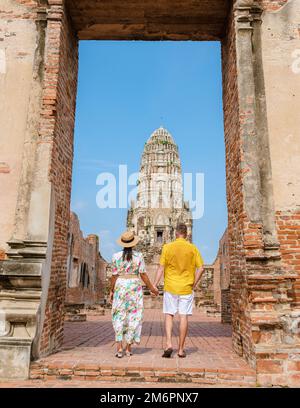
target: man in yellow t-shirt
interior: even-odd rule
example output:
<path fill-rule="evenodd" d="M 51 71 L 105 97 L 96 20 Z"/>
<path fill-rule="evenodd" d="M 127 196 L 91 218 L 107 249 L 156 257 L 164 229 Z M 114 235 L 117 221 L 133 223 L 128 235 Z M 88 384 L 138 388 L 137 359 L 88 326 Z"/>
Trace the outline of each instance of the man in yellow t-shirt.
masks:
<path fill-rule="evenodd" d="M 193 303 L 194 299 L 194 289 L 203 275 L 204 270 L 203 266 L 204 262 L 200 253 L 196 246 L 187 241 L 187 228 L 185 224 L 179 223 L 176 229 L 176 240 L 163 246 L 160 262 L 156 275 L 154 286 L 156 287 L 164 274 L 164 288 L 163 311 L 165 315 L 165 326 L 167 347 L 164 351 L 163 357 L 170 358 L 173 352 L 172 341 L 173 316 L 178 312 L 180 317 L 180 327 L 178 357 L 186 357 L 184 346 L 188 328 L 188 315 L 192 314 Z"/>

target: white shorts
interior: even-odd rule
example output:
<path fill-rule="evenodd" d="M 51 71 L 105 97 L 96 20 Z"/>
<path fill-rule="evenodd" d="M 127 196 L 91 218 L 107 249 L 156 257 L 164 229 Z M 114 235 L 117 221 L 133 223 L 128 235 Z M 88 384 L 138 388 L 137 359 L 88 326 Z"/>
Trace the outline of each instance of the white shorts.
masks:
<path fill-rule="evenodd" d="M 193 306 L 194 298 L 194 293 L 186 295 L 175 295 L 165 291 L 164 293 L 163 300 L 163 313 L 166 314 L 174 315 L 178 312 L 181 315 L 192 315 Z"/>

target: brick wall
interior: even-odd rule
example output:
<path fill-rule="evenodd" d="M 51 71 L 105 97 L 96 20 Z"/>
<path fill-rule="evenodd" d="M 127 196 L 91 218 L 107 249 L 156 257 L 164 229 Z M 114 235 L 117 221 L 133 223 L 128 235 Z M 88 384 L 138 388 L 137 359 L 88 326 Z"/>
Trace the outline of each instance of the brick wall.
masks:
<path fill-rule="evenodd" d="M 79 219 L 75 213 L 71 213 L 70 232 L 69 260 L 68 271 L 68 277 L 66 297 L 66 304 L 79 304 L 92 305 L 99 302 L 104 299 L 104 295 L 106 272 L 106 261 L 101 256 L 99 252 L 99 239 L 97 235 L 90 235 L 85 239 L 80 229 Z M 87 278 L 88 273 L 88 283 L 84 277 Z"/>
<path fill-rule="evenodd" d="M 248 297 L 245 289 L 246 277 L 246 268 L 245 253 L 243 243 L 244 215 L 243 178 L 241 165 L 242 150 L 240 136 L 240 117 L 238 93 L 236 56 L 235 39 L 235 30 L 233 16 L 231 13 L 228 28 L 227 35 L 222 44 L 223 86 L 224 126 L 226 153 L 226 180 L 227 196 L 228 218 L 228 236 L 231 282 L 231 289 L 232 309 L 233 341 L 234 350 L 240 355 L 244 355 L 248 360 L 252 359 L 251 352 L 250 327 L 245 316 L 245 311 L 248 307 Z"/>
<path fill-rule="evenodd" d="M 228 289 L 230 285 L 230 273 L 229 254 L 229 250 L 228 233 L 227 228 L 219 242 L 219 246 L 220 268 L 220 285 L 221 289 Z"/>
<path fill-rule="evenodd" d="M 262 34 L 267 105 L 268 109 L 268 122 L 271 156 L 277 233 L 280 246 L 280 270 L 287 276 L 294 274 L 299 277 L 295 280 L 285 282 L 273 281 L 273 290 L 271 290 L 272 280 L 268 283 L 270 287 L 269 291 L 271 300 L 274 293 L 277 301 L 272 308 L 271 303 L 264 306 L 266 321 L 276 310 L 278 314 L 277 327 L 273 324 L 273 333 L 270 329 L 255 333 L 260 341 L 269 344 L 270 352 L 262 353 L 257 353 L 257 362 L 258 382 L 262 384 L 287 384 L 291 386 L 300 386 L 299 322 L 300 290 L 300 228 L 299 191 L 296 177 L 298 160 L 297 138 L 299 123 L 296 106 L 299 101 L 299 90 L 297 79 L 290 69 L 290 56 L 299 43 L 298 23 L 299 19 L 299 1 L 284 1 L 263 1 L 264 8 L 270 12 L 263 15 Z M 278 114 L 278 106 L 282 106 L 284 100 L 284 110 Z M 274 66 L 276 55 L 278 60 Z M 257 303 L 256 309 L 260 308 Z M 294 138 L 289 137 L 294 134 Z M 259 296 L 263 293 L 262 289 Z"/>
<path fill-rule="evenodd" d="M 230 290 L 229 288 L 227 289 L 222 289 L 221 292 L 221 319 L 222 323 L 231 323 L 231 305 L 230 294 Z"/>
<path fill-rule="evenodd" d="M 289 294 L 292 299 L 294 307 L 300 307 L 300 211 L 277 211 L 277 221 L 278 235 L 280 243 L 283 266 L 288 273 L 292 272 L 298 275 L 298 278 L 294 284 Z"/>
<path fill-rule="evenodd" d="M 223 87 L 227 180 L 228 226 L 231 287 L 230 293 L 232 310 L 233 344 L 235 350 L 246 358 L 251 365 L 257 369 L 258 381 L 262 384 L 295 384 L 299 379 L 296 366 L 291 360 L 299 360 L 296 325 L 298 320 L 296 308 L 293 319 L 290 315 L 290 304 L 289 293 L 293 298 L 294 305 L 299 305 L 299 280 L 294 284 L 290 272 L 299 273 L 297 250 L 299 253 L 299 212 L 277 212 L 278 233 L 282 255 L 277 251 L 264 245 L 265 238 L 261 221 L 250 222 L 246 212 L 250 207 L 253 213 L 255 200 L 260 197 L 250 189 L 249 179 L 254 188 L 256 178 L 255 173 L 255 162 L 252 155 L 248 165 L 245 148 L 257 130 L 252 126 L 256 119 L 251 99 L 255 94 L 242 93 L 247 87 L 243 82 L 243 66 L 239 67 L 239 77 L 236 64 L 242 64 L 244 59 L 237 61 L 235 44 L 237 44 L 231 15 L 227 37 L 223 42 L 222 52 L 223 64 Z M 283 6 L 282 2 L 265 2 L 264 5 L 270 12 Z M 245 44 L 246 33 L 240 30 L 238 44 Z M 295 346 L 293 355 L 288 349 L 286 341 Z M 267 216 L 271 218 L 273 213 L 270 206 Z M 263 208 L 256 219 L 263 218 Z M 239 103 L 238 85 L 240 98 L 243 102 L 243 106 Z M 293 373 L 289 372 L 291 365 Z"/>
<path fill-rule="evenodd" d="M 213 293 L 214 303 L 217 309 L 221 311 L 221 319 L 223 323 L 231 323 L 231 310 L 230 287 L 230 264 L 229 249 L 228 232 L 228 228 L 224 233 L 219 242 L 219 246 L 217 256 L 212 266 L 213 268 Z"/>
<path fill-rule="evenodd" d="M 54 236 L 50 282 L 45 314 L 45 318 L 40 345 L 41 355 L 54 351 L 60 346 L 63 338 L 64 304 L 66 292 L 68 241 L 70 210 L 71 179 L 72 175 L 73 145 L 73 136 L 78 66 L 78 55 L 77 40 L 71 28 L 67 13 L 60 5 L 54 5 L 49 12 L 48 19 L 46 45 L 45 72 L 40 131 L 40 143 L 50 143 L 52 148 L 51 164 L 49 170 L 49 177 L 53 187 L 55 211 Z"/>
<path fill-rule="evenodd" d="M 275 305 L 277 299 L 282 297 L 280 308 L 284 308 L 283 303 L 285 302 L 283 292 L 288 282 L 280 288 L 281 284 L 276 279 L 276 271 L 280 266 L 268 261 L 264 245 L 264 241 L 262 220 L 253 222 L 249 219 L 246 210 L 250 205 L 253 212 L 260 193 L 256 172 L 261 170 L 256 168 L 257 164 L 245 149 L 249 149 L 249 140 L 257 130 L 253 126 L 256 120 L 254 106 L 251 102 L 253 95 L 244 94 L 242 89 L 238 90 L 238 86 L 247 88 L 243 82 L 241 73 L 238 77 L 237 65 L 235 25 L 232 12 L 229 22 L 227 35 L 222 45 L 223 73 L 224 131 L 225 130 L 227 200 L 228 210 L 228 236 L 229 252 L 232 324 L 233 328 L 233 347 L 238 354 L 243 355 L 253 367 L 256 363 L 256 356 L 254 351 L 255 335 L 253 331 L 253 326 L 260 321 L 260 317 L 250 319 L 250 312 L 255 311 L 257 316 L 267 310 L 272 310 L 277 313 Z M 264 343 L 269 335 L 267 344 L 276 343 L 275 327 L 270 317 L 268 324 L 269 329 L 262 325 L 258 325 L 261 329 L 261 339 L 257 342 Z M 263 292 L 259 291 L 260 279 L 265 279 Z M 258 186 L 258 190 L 251 196 L 250 186 Z M 244 102 L 241 107 L 238 91 Z M 272 293 L 273 275 L 276 282 Z M 264 218 L 259 212 L 258 218 Z M 269 282 L 266 276 L 270 275 Z"/>
<path fill-rule="evenodd" d="M 220 247 L 218 250 L 217 256 L 213 264 L 214 271 L 213 274 L 213 294 L 214 302 L 218 309 L 220 310 L 221 306 L 221 273 L 220 254 Z"/>
<path fill-rule="evenodd" d="M 219 251 L 220 275 L 220 280 L 219 284 L 220 290 L 221 317 L 223 323 L 231 323 L 231 312 L 230 289 L 230 266 L 229 251 L 228 232 L 227 228 L 219 242 Z"/>

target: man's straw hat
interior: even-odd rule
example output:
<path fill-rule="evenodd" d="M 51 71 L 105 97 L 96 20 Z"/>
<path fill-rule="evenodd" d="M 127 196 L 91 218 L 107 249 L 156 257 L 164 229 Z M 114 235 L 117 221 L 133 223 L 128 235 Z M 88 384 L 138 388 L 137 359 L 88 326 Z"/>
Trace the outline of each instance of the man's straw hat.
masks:
<path fill-rule="evenodd" d="M 135 236 L 133 232 L 129 231 L 126 231 L 120 236 L 116 242 L 121 246 L 126 248 L 133 247 L 139 242 L 139 237 Z"/>

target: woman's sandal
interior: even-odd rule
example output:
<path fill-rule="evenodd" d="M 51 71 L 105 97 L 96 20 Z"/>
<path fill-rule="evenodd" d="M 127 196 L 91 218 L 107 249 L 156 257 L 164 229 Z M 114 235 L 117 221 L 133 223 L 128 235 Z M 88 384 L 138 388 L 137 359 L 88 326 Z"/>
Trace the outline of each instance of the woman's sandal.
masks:
<path fill-rule="evenodd" d="M 125 353 L 127 357 L 128 357 L 132 356 L 132 352 L 127 350 L 126 351 Z"/>
<path fill-rule="evenodd" d="M 186 353 L 184 350 L 182 354 L 179 354 L 178 352 L 178 357 L 182 358 L 186 358 Z"/>
<path fill-rule="evenodd" d="M 119 351 L 114 355 L 118 358 L 122 358 L 123 356 L 123 351 Z"/>
<path fill-rule="evenodd" d="M 164 350 L 164 352 L 162 356 L 164 358 L 170 358 L 173 352 L 173 349 L 171 348 L 167 348 L 169 349 Z"/>

